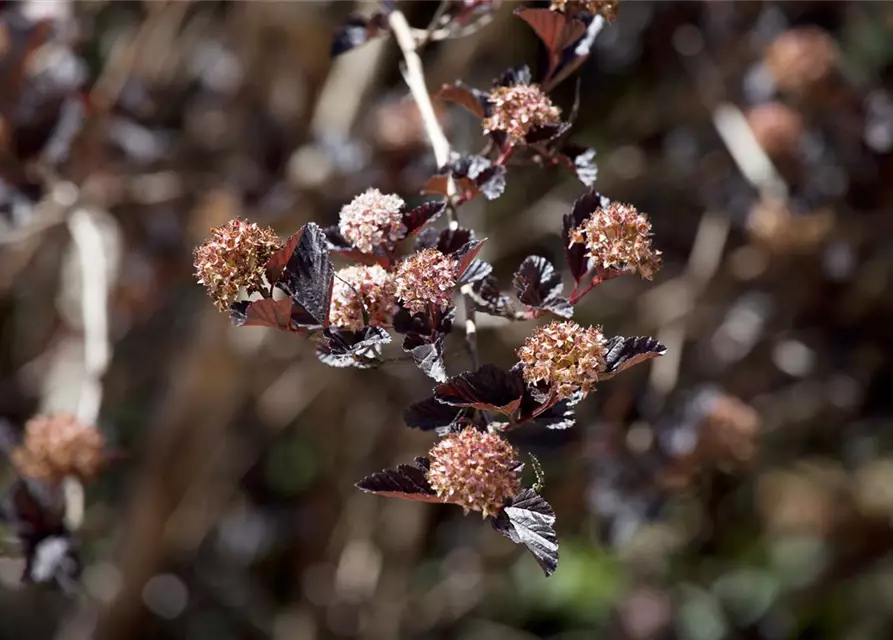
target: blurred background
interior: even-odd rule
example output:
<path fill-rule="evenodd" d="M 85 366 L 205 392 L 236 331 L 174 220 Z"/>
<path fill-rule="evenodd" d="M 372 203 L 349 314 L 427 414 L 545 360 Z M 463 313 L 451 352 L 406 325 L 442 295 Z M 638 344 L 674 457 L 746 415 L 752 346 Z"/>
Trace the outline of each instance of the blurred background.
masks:
<path fill-rule="evenodd" d="M 460 509 L 366 496 L 352 486 L 363 476 L 426 452 L 435 438 L 403 426 L 402 409 L 429 394 L 432 382 L 410 364 L 375 370 L 331 369 L 317 361 L 311 343 L 270 329 L 232 327 L 192 278 L 192 251 L 213 226 L 240 215 L 287 235 L 309 220 L 334 224 L 341 206 L 370 185 L 413 201 L 435 165 L 398 67 L 399 51 L 389 36 L 330 59 L 331 36 L 351 12 L 374 13 L 373 2 L 0 2 L 0 416 L 18 429 L 35 413 L 73 410 L 86 397 L 118 458 L 88 490 L 79 538 L 85 566 L 78 594 L 19 583 L 23 561 L 8 531 L 0 565 L 0 638 L 553 639 L 893 638 L 893 242 L 893 4 L 876 2 L 622 2 L 618 18 L 602 31 L 581 73 L 580 112 L 573 139 L 597 149 L 598 191 L 649 212 L 665 265 L 652 283 L 627 276 L 601 286 L 577 308 L 576 321 L 603 324 L 607 335 L 653 335 L 669 347 L 668 354 L 604 384 L 580 406 L 577 426 L 566 431 L 517 430 L 512 442 L 539 457 L 546 474 L 544 495 L 557 511 L 562 562 L 547 580 L 527 553 Z M 562 264 L 561 217 L 585 188 L 567 172 L 512 168 L 504 197 L 464 206 L 461 220 L 489 239 L 481 257 L 493 263 L 505 289 L 521 259 L 534 252 Z M 484 89 L 507 66 L 540 63 L 539 42 L 506 1 L 471 35 L 430 45 L 423 56 L 429 89 L 459 79 Z M 506 324 L 479 315 L 481 360 L 509 367 L 532 323 Z M 483 142 L 477 120 L 444 106 L 441 117 L 454 149 L 477 153 Z M 412 25 L 427 26 L 437 2 L 400 2 Z M 466 368 L 460 330 L 448 342 L 452 371 Z M 564 110 L 574 101 L 572 80 L 553 94 Z"/>

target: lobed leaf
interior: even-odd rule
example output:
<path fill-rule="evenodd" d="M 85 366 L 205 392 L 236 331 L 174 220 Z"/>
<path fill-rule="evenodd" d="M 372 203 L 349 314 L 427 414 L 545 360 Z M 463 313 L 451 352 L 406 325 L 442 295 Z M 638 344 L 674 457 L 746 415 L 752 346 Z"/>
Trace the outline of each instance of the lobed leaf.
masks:
<path fill-rule="evenodd" d="M 468 371 L 453 377 L 435 387 L 434 396 L 439 402 L 460 407 L 472 407 L 484 410 L 490 410 L 512 415 L 520 404 L 524 389 L 524 383 L 520 374 L 514 371 L 507 371 L 490 364 L 485 364 L 474 372 Z"/>
<path fill-rule="evenodd" d="M 357 488 L 366 492 L 384 496 L 431 503 L 443 503 L 428 482 L 427 473 L 429 463 L 426 458 L 417 458 L 413 464 L 402 464 L 393 469 L 387 469 L 368 476 L 356 484 Z"/>
<path fill-rule="evenodd" d="M 559 557 L 559 546 L 554 524 L 556 520 L 554 510 L 541 496 L 531 489 L 523 489 L 499 515 L 491 520 L 492 526 L 503 535 L 507 537 L 517 544 L 522 544 L 529 550 L 543 570 L 546 576 L 550 576 L 557 568 Z"/>
<path fill-rule="evenodd" d="M 610 379 L 620 372 L 644 361 L 664 355 L 666 351 L 666 346 L 651 337 L 618 337 L 610 338 L 607 344 L 606 363 L 606 372 L 598 376 L 600 380 Z"/>

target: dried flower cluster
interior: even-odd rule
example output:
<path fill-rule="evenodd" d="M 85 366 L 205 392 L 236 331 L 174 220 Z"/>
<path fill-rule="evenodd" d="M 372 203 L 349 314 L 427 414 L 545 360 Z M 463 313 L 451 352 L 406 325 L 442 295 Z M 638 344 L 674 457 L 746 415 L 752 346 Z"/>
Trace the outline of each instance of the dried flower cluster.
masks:
<path fill-rule="evenodd" d="M 599 14 L 609 21 L 613 21 L 617 16 L 619 10 L 620 0 L 552 0 L 550 7 L 551 10 L 573 15 L 584 13 L 595 15 Z"/>
<path fill-rule="evenodd" d="M 23 443 L 12 452 L 12 460 L 18 470 L 23 476 L 55 482 L 60 482 L 65 476 L 74 476 L 83 480 L 92 478 L 99 470 L 103 462 L 104 437 L 96 428 L 79 422 L 75 417 L 67 414 L 34 417 L 26 423 Z"/>
<path fill-rule="evenodd" d="M 467 428 L 460 432 L 447 436 L 429 451 L 430 465 L 427 478 L 439 497 L 461 506 L 467 511 L 480 511 L 484 517 L 496 514 L 502 507 L 506 499 L 515 496 L 520 489 L 519 464 L 516 451 L 507 440 L 496 434 L 482 432 L 474 428 Z"/>
<path fill-rule="evenodd" d="M 605 370 L 606 341 L 599 327 L 584 328 L 572 321 L 555 321 L 547 325 L 537 328 L 518 350 L 517 354 L 523 366 L 523 375 L 526 382 L 531 385 L 547 384 L 553 394 L 561 398 L 569 398 L 579 391 L 585 395 L 594 389 L 598 381 L 599 373 Z"/>
<path fill-rule="evenodd" d="M 561 112 L 539 86 L 534 84 L 517 84 L 519 85 L 496 87 L 490 94 L 491 115 L 481 122 L 485 133 L 502 132 L 506 134 L 509 144 L 519 144 L 534 128 L 559 125 L 561 116 Z"/>
<path fill-rule="evenodd" d="M 366 266 L 361 265 L 347 267 L 338 271 L 334 279 L 330 315 L 330 321 L 333 326 L 357 332 L 365 326 L 364 313 L 368 315 L 368 322 L 372 325 L 386 325 L 391 323 L 395 306 L 396 287 L 393 276 L 379 265 Z"/>
<path fill-rule="evenodd" d="M 818 86 L 828 78 L 838 62 L 839 54 L 836 43 L 827 32 L 815 27 L 803 27 L 785 31 L 766 49 L 765 56 L 766 64 L 780 89 L 793 94 L 802 94 Z"/>
<path fill-rule="evenodd" d="M 274 252 L 282 246 L 281 240 L 272 229 L 259 227 L 256 223 L 251 223 L 241 219 L 235 219 L 220 227 L 212 229 L 210 237 L 195 250 L 194 263 L 198 283 L 203 284 L 218 308 L 225 311 L 237 298 L 242 287 L 249 293 L 265 289 L 265 265 Z"/>
<path fill-rule="evenodd" d="M 589 257 L 593 259 L 599 267 L 606 269 L 631 269 L 639 272 L 642 277 L 650 280 L 661 265 L 660 252 L 653 250 L 651 236 L 651 224 L 646 215 L 639 213 L 634 206 L 613 201 L 608 207 L 600 207 L 581 225 L 571 232 L 571 244 L 584 244 Z"/>
<path fill-rule="evenodd" d="M 340 213 L 339 230 L 343 237 L 361 252 L 370 254 L 380 247 L 389 250 L 405 235 L 406 229 L 402 221 L 402 214 L 405 203 L 398 195 L 384 194 L 376 188 L 370 188 L 343 207 Z"/>
<path fill-rule="evenodd" d="M 411 312 L 420 313 L 432 305 L 444 310 L 451 304 L 453 290 L 456 284 L 458 263 L 455 259 L 445 255 L 436 249 L 427 248 L 409 257 L 398 266 L 395 277 L 396 295 Z"/>

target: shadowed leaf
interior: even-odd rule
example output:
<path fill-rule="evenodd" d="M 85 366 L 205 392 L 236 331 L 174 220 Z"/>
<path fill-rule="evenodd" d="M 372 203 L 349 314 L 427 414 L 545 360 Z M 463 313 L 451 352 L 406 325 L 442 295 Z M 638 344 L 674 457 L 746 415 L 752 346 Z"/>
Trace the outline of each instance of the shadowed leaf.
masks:
<path fill-rule="evenodd" d="M 563 286 L 560 273 L 556 271 L 551 263 L 543 257 L 537 256 L 528 256 L 522 263 L 514 276 L 513 282 L 519 299 L 523 304 L 538 309 L 544 309 L 552 312 L 559 316 L 568 318 L 573 315 L 573 306 L 564 298 L 560 296 Z"/>
<path fill-rule="evenodd" d="M 492 265 L 485 261 L 475 259 L 471 263 L 458 279 L 459 284 L 464 284 L 477 282 L 486 278 L 492 273 L 493 269 Z"/>
<path fill-rule="evenodd" d="M 317 346 L 317 357 L 325 364 L 335 367 L 346 367 L 369 368 L 377 365 L 377 357 L 380 352 L 380 346 L 391 341 L 390 335 L 381 327 L 366 326 L 362 330 L 354 332 L 337 329 L 324 329 L 323 334 L 325 342 Z"/>
<path fill-rule="evenodd" d="M 441 174 L 433 176 L 422 189 L 422 193 L 432 193 L 447 196 L 447 177 L 452 176 L 460 194 L 464 194 L 470 198 L 481 194 L 489 200 L 493 200 L 501 196 L 504 191 L 506 170 L 505 166 L 493 164 L 490 160 L 482 156 L 472 155 L 456 156 L 446 166 L 440 169 Z"/>
<path fill-rule="evenodd" d="M 487 239 L 486 238 L 479 240 L 471 240 L 450 255 L 458 261 L 457 273 L 459 281 L 463 281 L 463 277 L 480 251 Z"/>
<path fill-rule="evenodd" d="M 427 479 L 428 460 L 424 458 L 416 458 L 414 464 L 402 464 L 393 469 L 384 470 L 368 476 L 356 484 L 357 488 L 366 492 L 384 496 L 431 503 L 440 503 L 444 502 L 437 496 Z"/>
<path fill-rule="evenodd" d="M 522 377 L 514 371 L 507 371 L 490 364 L 485 364 L 474 372 L 464 372 L 435 387 L 434 396 L 439 402 L 461 407 L 474 407 L 479 409 L 497 411 L 511 416 L 519 406 L 524 390 L 524 383 Z"/>
<path fill-rule="evenodd" d="M 527 65 L 522 65 L 508 69 L 493 81 L 493 87 L 507 86 L 511 86 L 520 84 L 524 85 L 532 83 L 532 75 L 530 69 Z"/>
<path fill-rule="evenodd" d="M 435 398 L 431 397 L 408 406 L 404 413 L 404 421 L 409 427 L 427 431 L 448 427 L 456 422 L 464 411 L 462 408 L 456 407 L 439 402 Z"/>
<path fill-rule="evenodd" d="M 279 281 L 288 262 L 297 247 L 306 227 L 302 227 L 301 229 L 287 239 L 282 248 L 273 254 L 268 261 L 265 267 L 267 281 L 273 286 Z"/>
<path fill-rule="evenodd" d="M 585 186 L 590 187 L 596 182 L 598 174 L 598 168 L 595 162 L 596 153 L 594 149 L 573 144 L 566 144 L 560 154 L 570 169 L 573 170 L 577 177 Z"/>
<path fill-rule="evenodd" d="M 644 361 L 664 355 L 667 347 L 651 337 L 618 337 L 610 338 L 607 344 L 606 363 L 606 372 L 598 376 L 600 380 L 610 379 L 620 372 Z"/>
<path fill-rule="evenodd" d="M 301 311 L 299 324 L 327 325 L 334 274 L 334 269 L 328 252 L 326 236 L 322 229 L 312 222 L 306 224 L 278 282 L 277 286 L 290 296 L 292 300 Z M 310 321 L 305 321 L 304 315 L 309 316 Z"/>
<path fill-rule="evenodd" d="M 408 238 L 417 233 L 428 223 L 432 221 L 442 214 L 445 208 L 445 203 L 441 201 L 433 202 L 424 203 L 404 213 L 402 219 L 402 223 L 407 228 L 406 235 Z"/>
<path fill-rule="evenodd" d="M 422 336 L 418 334 L 409 334 L 404 338 L 403 349 L 411 354 L 418 368 L 431 378 L 438 382 L 443 382 L 448 378 L 443 358 L 443 350 L 444 334 L 438 334 L 432 341 L 426 336 Z"/>
<path fill-rule="evenodd" d="M 552 55 L 556 55 L 582 37 L 586 31 L 586 26 L 583 22 L 569 17 L 561 13 L 542 8 L 527 8 L 515 10 L 515 15 L 528 23 Z"/>
<path fill-rule="evenodd" d="M 474 283 L 470 296 L 475 306 L 475 310 L 491 315 L 505 317 L 514 317 L 516 312 L 511 298 L 500 291 L 497 279 L 491 275 L 483 279 Z"/>
<path fill-rule="evenodd" d="M 502 534 L 518 544 L 523 544 L 532 554 L 547 576 L 551 575 L 557 568 L 559 557 L 559 546 L 557 536 L 554 530 L 555 517 L 554 510 L 544 499 L 531 489 L 523 489 L 499 515 L 491 520 L 492 526 Z"/>
<path fill-rule="evenodd" d="M 445 84 L 435 96 L 441 100 L 455 103 L 465 108 L 479 118 L 485 118 L 488 105 L 488 94 L 472 87 L 460 81 L 451 85 Z"/>
<path fill-rule="evenodd" d="M 611 203 L 608 199 L 594 191 L 589 191 L 575 201 L 572 211 L 564 215 L 563 222 L 563 232 L 562 237 L 565 249 L 567 263 L 575 282 L 579 282 L 582 277 L 589 271 L 590 260 L 586 255 L 586 250 L 584 245 L 580 243 L 570 244 L 570 233 L 584 222 L 598 207 L 606 207 Z"/>
<path fill-rule="evenodd" d="M 304 335 L 309 335 L 309 331 L 299 325 L 314 325 L 314 319 L 307 314 L 289 298 L 277 300 L 267 298 L 253 301 L 242 301 L 234 303 L 230 308 L 230 320 L 237 326 L 257 326 L 277 328 L 282 330 L 295 332 Z"/>
<path fill-rule="evenodd" d="M 524 136 L 524 140 L 527 144 L 531 144 L 554 142 L 558 138 L 569 131 L 572 126 L 568 123 L 561 123 L 553 125 L 547 125 L 533 128 Z"/>

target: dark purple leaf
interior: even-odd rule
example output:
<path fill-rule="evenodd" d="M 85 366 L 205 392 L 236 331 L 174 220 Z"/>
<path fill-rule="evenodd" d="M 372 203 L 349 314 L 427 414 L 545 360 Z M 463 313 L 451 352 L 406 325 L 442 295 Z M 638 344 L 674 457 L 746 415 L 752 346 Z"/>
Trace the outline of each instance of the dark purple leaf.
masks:
<path fill-rule="evenodd" d="M 457 273 L 459 281 L 462 281 L 465 274 L 480 251 L 487 239 L 486 238 L 479 240 L 471 240 L 450 255 L 458 261 Z"/>
<path fill-rule="evenodd" d="M 380 34 L 387 24 L 386 18 L 382 13 L 377 13 L 370 18 L 359 15 L 352 15 L 334 32 L 330 53 L 331 57 L 336 57 L 365 43 Z"/>
<path fill-rule="evenodd" d="M 533 555 L 547 576 L 551 575 L 557 568 L 559 557 L 559 543 L 554 529 L 555 517 L 554 510 L 544 499 L 531 489 L 524 489 L 491 522 L 494 528 L 517 544 L 523 544 Z"/>
<path fill-rule="evenodd" d="M 445 202 L 439 201 L 435 202 L 434 201 L 424 203 L 403 214 L 402 221 L 407 230 L 405 235 L 409 237 L 420 231 L 426 224 L 432 221 L 442 214 L 445 208 Z"/>
<path fill-rule="evenodd" d="M 441 231 L 433 227 L 426 227 L 415 237 L 414 247 L 417 252 L 428 248 L 436 248 L 441 235 Z"/>
<path fill-rule="evenodd" d="M 552 11 L 548 9 L 531 8 L 517 9 L 514 14 L 530 25 L 552 56 L 556 55 L 579 39 L 586 31 L 586 26 L 583 22 L 569 17 L 562 13 Z"/>
<path fill-rule="evenodd" d="M 327 248 L 331 251 L 339 252 L 352 251 L 354 248 L 341 233 L 338 225 L 331 225 L 322 229 L 326 237 Z M 283 268 L 285 263 L 283 262 Z"/>
<path fill-rule="evenodd" d="M 573 427 L 576 422 L 575 412 L 573 408 L 573 402 L 568 400 L 562 400 L 546 410 L 540 413 L 532 420 L 532 424 L 555 430 L 561 430 Z"/>
<path fill-rule="evenodd" d="M 596 153 L 594 149 L 573 144 L 567 144 L 563 148 L 560 154 L 569 166 L 575 173 L 577 177 L 585 186 L 590 187 L 596 182 L 598 174 L 598 168 L 595 162 Z"/>
<path fill-rule="evenodd" d="M 443 101 L 453 102 L 465 108 L 479 118 L 484 118 L 488 109 L 489 101 L 489 94 L 474 88 L 460 81 L 458 81 L 452 85 L 443 85 L 436 97 Z"/>
<path fill-rule="evenodd" d="M 471 241 L 475 239 L 474 231 L 470 229 L 462 227 L 454 229 L 444 229 L 440 232 L 436 247 L 442 254 L 451 254 L 455 253 L 461 249 Z"/>
<path fill-rule="evenodd" d="M 564 215 L 563 222 L 563 238 L 568 265 L 575 282 L 579 282 L 584 275 L 589 271 L 590 260 L 586 255 L 586 249 L 582 243 L 570 244 L 570 232 L 578 227 L 600 207 L 606 207 L 611 203 L 608 199 L 594 191 L 589 191 L 575 201 L 572 211 Z"/>
<path fill-rule="evenodd" d="M 485 364 L 474 372 L 464 372 L 435 387 L 433 396 L 439 401 L 453 406 L 472 407 L 485 410 L 490 410 L 512 415 L 519 406 L 524 390 L 524 381 L 518 372 L 505 370 L 490 364 Z"/>
<path fill-rule="evenodd" d="M 548 125 L 540 127 L 534 127 L 525 135 L 524 140 L 527 144 L 547 143 L 552 142 L 569 131 L 572 126 L 568 123 L 561 123 L 554 125 Z"/>
<path fill-rule="evenodd" d="M 475 259 L 471 263 L 458 279 L 459 284 L 466 284 L 480 281 L 488 277 L 494 269 L 490 263 L 480 260 Z"/>
<path fill-rule="evenodd" d="M 536 309 L 544 309 L 563 317 L 568 318 L 573 315 L 573 306 L 564 298 L 560 296 L 563 286 L 560 273 L 556 271 L 551 263 L 543 257 L 537 256 L 528 256 L 522 263 L 518 270 L 514 275 L 514 284 L 519 299 L 523 304 Z"/>
<path fill-rule="evenodd" d="M 457 422 L 465 410 L 461 408 L 442 403 L 431 397 L 411 405 L 404 411 L 404 421 L 407 426 L 425 431 L 440 429 L 451 426 Z"/>
<path fill-rule="evenodd" d="M 452 176 L 460 194 L 471 194 L 470 197 L 482 194 L 490 201 L 501 196 L 504 191 L 506 170 L 505 166 L 493 164 L 490 160 L 482 156 L 472 155 L 459 156 L 455 154 L 453 158 L 445 167 L 440 169 L 441 175 L 433 176 L 423 188 L 423 193 L 435 193 L 440 195 L 447 196 L 447 177 Z"/>
<path fill-rule="evenodd" d="M 417 334 L 423 336 L 434 337 L 438 334 L 446 334 L 451 331 L 456 312 L 455 306 L 451 306 L 444 310 L 437 309 L 433 319 L 426 313 L 411 314 L 406 308 L 400 305 L 394 316 L 393 327 L 397 333 L 405 335 Z"/>
<path fill-rule="evenodd" d="M 532 83 L 532 75 L 528 65 L 520 65 L 520 66 L 508 69 L 505 71 L 492 82 L 494 87 L 521 85 L 526 85 Z"/>
<path fill-rule="evenodd" d="M 387 331 L 379 327 L 367 326 L 356 332 L 334 329 L 324 329 L 323 334 L 325 342 L 317 346 L 317 357 L 325 364 L 335 367 L 346 367 L 369 368 L 376 366 L 381 345 L 389 343 L 391 339 Z"/>
<path fill-rule="evenodd" d="M 664 355 L 667 347 L 651 337 L 618 337 L 610 338 L 607 344 L 606 363 L 606 372 L 598 376 L 600 380 L 610 379 L 620 372 L 644 361 Z"/>
<path fill-rule="evenodd" d="M 526 305 L 534 307 L 541 307 L 547 300 L 560 296 L 563 286 L 560 273 L 556 271 L 551 263 L 546 259 L 540 256 L 528 256 L 521 264 L 514 276 L 513 281 L 519 300 Z"/>
<path fill-rule="evenodd" d="M 491 275 L 479 281 L 475 282 L 470 295 L 476 310 L 491 315 L 505 317 L 515 317 L 517 313 L 513 305 L 512 299 L 500 291 L 496 278 Z"/>
<path fill-rule="evenodd" d="M 289 259 L 278 282 L 277 286 L 290 296 L 297 307 L 310 318 L 311 322 L 302 321 L 298 324 L 310 324 L 327 326 L 334 274 L 334 270 L 327 248 L 326 236 L 322 229 L 311 221 L 303 227 L 296 246 Z"/>
<path fill-rule="evenodd" d="M 272 255 L 265 266 L 266 278 L 271 285 L 275 285 L 279 281 L 288 262 L 298 245 L 307 227 L 303 227 L 287 239 L 282 248 Z M 337 233 L 337 227 L 334 228 Z"/>
<path fill-rule="evenodd" d="M 431 503 L 444 503 L 436 494 L 427 480 L 428 461 L 424 458 L 416 458 L 414 464 L 399 464 L 396 469 L 387 469 L 368 476 L 356 484 L 357 488 L 366 492 L 384 496 Z"/>

